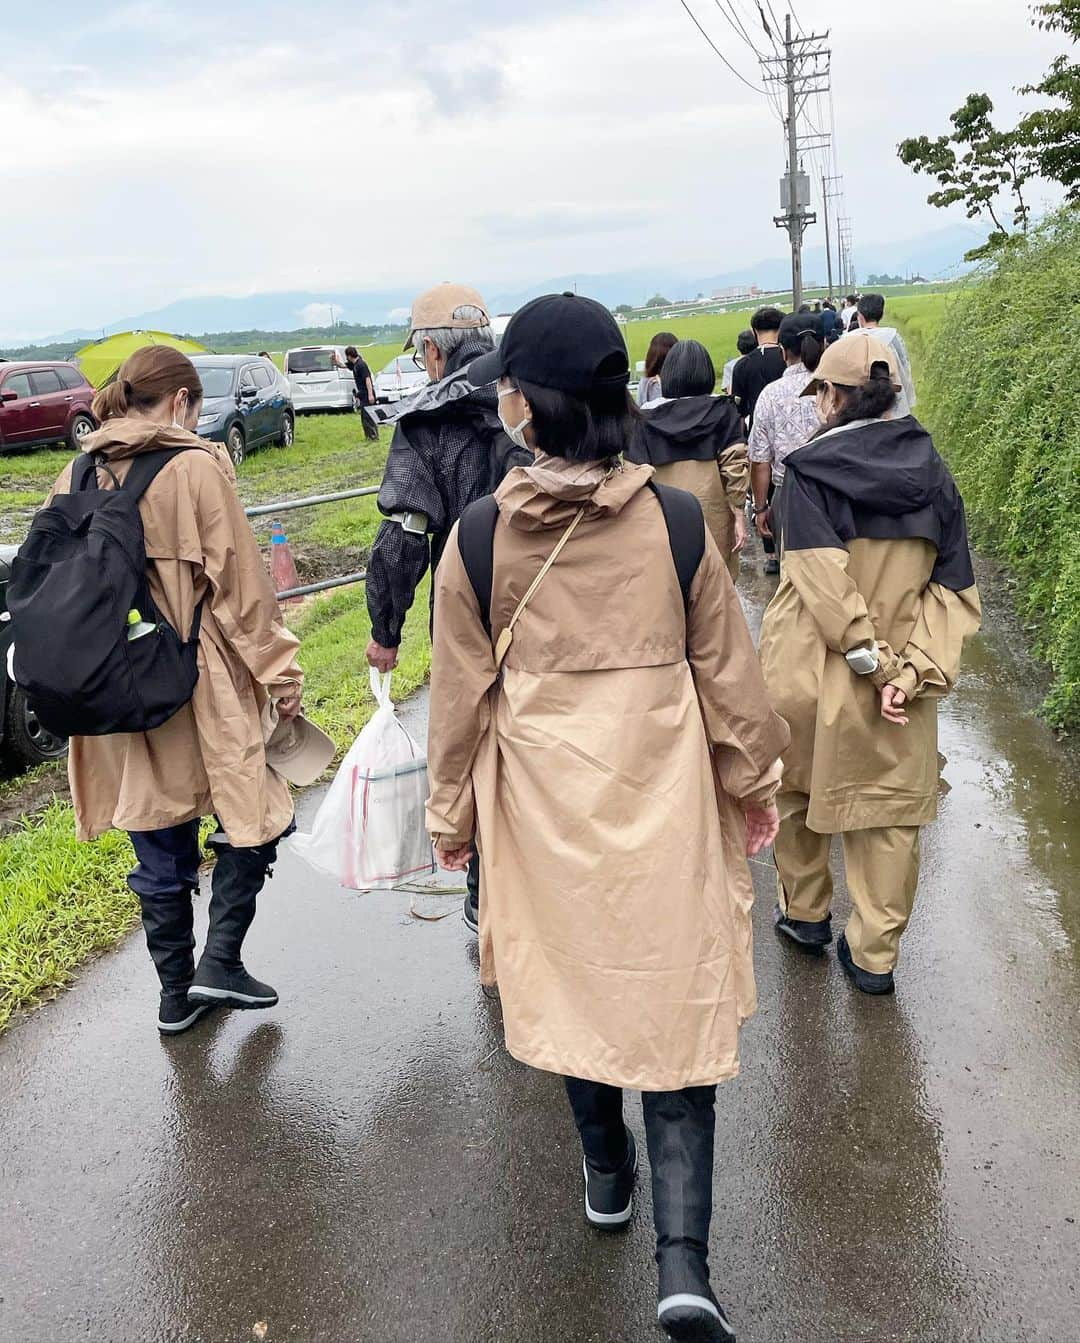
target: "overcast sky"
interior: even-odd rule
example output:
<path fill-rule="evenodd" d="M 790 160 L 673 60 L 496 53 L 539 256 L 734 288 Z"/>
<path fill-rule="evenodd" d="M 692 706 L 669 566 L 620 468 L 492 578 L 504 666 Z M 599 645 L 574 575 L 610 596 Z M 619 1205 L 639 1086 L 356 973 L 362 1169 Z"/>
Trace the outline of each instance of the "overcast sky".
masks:
<path fill-rule="evenodd" d="M 772 222 L 784 149 L 781 129 L 766 100 L 740 84 L 709 49 L 678 0 L 364 0 L 233 0 L 52 2 L 47 10 L 20 4 L 5 16 L 0 54 L 3 204 L 0 208 L 0 337 L 8 339 L 102 324 L 193 294 L 373 288 L 454 278 L 523 286 L 552 274 L 616 271 L 657 262 L 716 273 L 784 250 Z M 950 217 L 924 205 L 929 185 L 896 161 L 895 144 L 907 134 L 938 133 L 969 90 L 987 90 L 1005 120 L 1020 106 L 1012 88 L 1038 76 L 1062 43 L 1031 28 L 1024 0 L 797 0 L 805 30 L 831 28 L 838 155 L 857 241 L 905 239 L 941 227 Z M 711 35 L 744 75 L 756 79 L 755 59 L 726 23 L 716 0 L 687 0 Z M 734 0 L 750 27 L 753 0 Z"/>

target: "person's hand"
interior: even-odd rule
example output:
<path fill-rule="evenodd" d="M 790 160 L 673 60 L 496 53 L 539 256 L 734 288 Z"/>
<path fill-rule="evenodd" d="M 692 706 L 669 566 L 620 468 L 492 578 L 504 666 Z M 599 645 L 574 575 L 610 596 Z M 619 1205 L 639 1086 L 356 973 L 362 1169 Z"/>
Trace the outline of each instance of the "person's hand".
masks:
<path fill-rule="evenodd" d="M 881 688 L 881 716 L 891 723 L 903 726 L 907 725 L 909 721 L 907 714 L 902 710 L 907 701 L 906 693 L 895 685 L 888 684 Z"/>
<path fill-rule="evenodd" d="M 384 675 L 390 673 L 398 664 L 398 649 L 384 647 L 373 639 L 369 644 L 366 651 L 367 663 Z"/>
<path fill-rule="evenodd" d="M 758 535 L 763 538 L 772 538 L 772 533 L 769 523 L 770 512 L 767 508 L 764 512 L 755 512 L 755 525 Z"/>
<path fill-rule="evenodd" d="M 437 842 L 435 852 L 439 867 L 446 871 L 455 872 L 463 872 L 467 870 L 474 855 L 471 845 L 467 844 L 456 848 L 441 848 Z"/>
<path fill-rule="evenodd" d="M 300 714 L 302 707 L 302 698 L 300 694 L 296 694 L 277 699 L 274 704 L 279 720 L 286 722 L 296 718 Z"/>
<path fill-rule="evenodd" d="M 746 838 L 746 857 L 754 857 L 775 840 L 779 827 L 779 817 L 776 805 L 772 804 L 768 806 L 747 806 L 744 811 L 747 829 Z"/>
<path fill-rule="evenodd" d="M 732 548 L 732 553 L 738 553 L 744 548 L 747 538 L 747 523 L 744 511 L 740 510 L 734 512 L 734 528 L 735 538 Z"/>

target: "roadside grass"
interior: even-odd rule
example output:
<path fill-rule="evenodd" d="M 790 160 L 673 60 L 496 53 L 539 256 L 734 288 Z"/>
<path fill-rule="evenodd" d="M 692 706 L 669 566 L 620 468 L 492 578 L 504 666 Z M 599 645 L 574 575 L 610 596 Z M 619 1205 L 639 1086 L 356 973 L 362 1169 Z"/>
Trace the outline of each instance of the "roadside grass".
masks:
<path fill-rule="evenodd" d="M 46 768 L 0 784 L 0 969 L 0 1031 L 16 1012 L 47 1000 L 63 987 L 86 958 L 115 944 L 137 921 L 138 905 L 125 883 L 133 858 L 127 836 L 112 831 L 91 845 L 76 843 L 71 805 L 59 799 L 40 806 L 56 767 Z M 286 611 L 286 619 L 302 641 L 300 660 L 305 672 L 305 703 L 311 718 L 332 735 L 342 756 L 374 710 L 364 652 L 370 635 L 363 584 L 347 587 Z M 246 505 L 380 483 L 391 433 L 384 429 L 380 443 L 366 443 L 357 416 L 301 416 L 294 447 L 257 450 L 239 469 L 239 491 Z M 364 568 L 380 520 L 373 497 L 282 514 L 301 576 L 321 576 Z M 426 681 L 430 665 L 428 582 L 419 589 L 404 631 L 400 668 L 394 674 L 394 697 L 400 701 Z M 0 497 L 29 494 L 36 506 L 71 456 L 65 452 L 36 452 L 0 460 Z M 260 541 L 268 541 L 271 517 L 253 519 Z M 29 520 L 30 509 L 12 540 L 20 539 Z M 19 816 L 20 803 L 30 814 Z"/>

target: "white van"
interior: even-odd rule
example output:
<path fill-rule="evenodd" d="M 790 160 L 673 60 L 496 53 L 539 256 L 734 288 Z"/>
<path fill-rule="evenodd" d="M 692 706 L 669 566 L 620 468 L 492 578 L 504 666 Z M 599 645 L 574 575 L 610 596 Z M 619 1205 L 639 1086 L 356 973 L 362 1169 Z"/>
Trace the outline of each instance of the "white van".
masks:
<path fill-rule="evenodd" d="M 353 393 L 355 385 L 352 372 L 346 363 L 344 346 L 320 345 L 295 348 L 285 352 L 283 371 L 291 387 L 295 412 L 300 413 L 317 411 L 350 410 L 354 407 Z"/>

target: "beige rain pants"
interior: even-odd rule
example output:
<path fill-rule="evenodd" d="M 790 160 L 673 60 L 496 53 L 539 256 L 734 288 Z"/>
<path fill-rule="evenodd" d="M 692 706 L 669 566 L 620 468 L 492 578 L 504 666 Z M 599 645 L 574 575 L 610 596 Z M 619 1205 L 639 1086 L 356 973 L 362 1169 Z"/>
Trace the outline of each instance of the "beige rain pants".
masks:
<path fill-rule="evenodd" d="M 897 963 L 900 939 L 911 917 L 919 876 L 919 826 L 851 830 L 842 835 L 847 884 L 853 907 L 845 931 L 853 962 L 862 969 L 874 973 L 889 973 Z M 817 923 L 829 916 L 833 891 L 828 861 L 832 836 L 811 831 L 806 825 L 809 797 L 800 793 L 788 792 L 779 794 L 780 829 L 773 848 L 778 872 L 778 902 L 788 918 Z"/>

